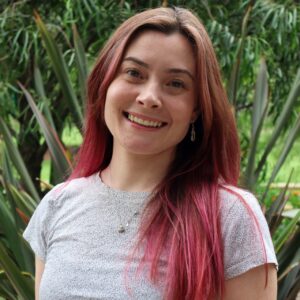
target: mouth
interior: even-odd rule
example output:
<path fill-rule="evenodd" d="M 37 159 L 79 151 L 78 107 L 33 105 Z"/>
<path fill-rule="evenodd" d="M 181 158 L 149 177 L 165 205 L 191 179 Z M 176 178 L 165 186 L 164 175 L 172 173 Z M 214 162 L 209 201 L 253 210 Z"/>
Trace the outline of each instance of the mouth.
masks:
<path fill-rule="evenodd" d="M 124 116 L 131 122 L 148 128 L 160 128 L 166 125 L 167 124 L 166 122 L 150 120 L 144 119 L 140 117 L 138 117 L 127 112 L 123 112 Z"/>

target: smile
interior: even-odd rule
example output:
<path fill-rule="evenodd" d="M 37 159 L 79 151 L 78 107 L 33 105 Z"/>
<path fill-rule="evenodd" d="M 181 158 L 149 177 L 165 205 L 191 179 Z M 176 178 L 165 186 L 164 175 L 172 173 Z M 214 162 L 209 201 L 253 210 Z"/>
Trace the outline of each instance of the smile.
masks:
<path fill-rule="evenodd" d="M 165 125 L 167 123 L 162 122 L 149 120 L 145 120 L 139 117 L 137 117 L 129 113 L 125 113 L 126 118 L 132 122 L 137 124 L 140 125 L 147 127 L 154 128 L 159 128 Z"/>

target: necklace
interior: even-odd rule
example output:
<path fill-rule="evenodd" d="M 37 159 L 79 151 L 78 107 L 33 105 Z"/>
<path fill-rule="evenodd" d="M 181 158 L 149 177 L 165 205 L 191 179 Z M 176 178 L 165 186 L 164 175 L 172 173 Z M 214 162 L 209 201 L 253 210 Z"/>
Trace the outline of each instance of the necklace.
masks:
<path fill-rule="evenodd" d="M 142 208 L 140 206 L 139 209 L 134 211 L 134 212 L 131 216 L 125 223 L 125 226 L 124 223 L 123 224 L 122 219 L 120 213 L 119 208 L 116 197 L 113 195 L 112 194 L 112 182 L 111 169 L 109 166 L 107 167 L 109 175 L 110 186 L 108 186 L 108 190 L 113 203 L 114 204 L 116 213 L 118 218 L 119 224 L 118 231 L 120 234 L 125 233 L 128 229 L 130 224 L 133 220 L 135 218 L 140 214 L 139 210 Z M 101 178 L 101 175 L 100 176 Z"/>
<path fill-rule="evenodd" d="M 139 215 L 139 212 L 137 211 L 135 211 L 133 215 L 131 217 L 126 223 L 125 226 L 121 223 L 121 218 L 119 214 L 118 215 L 120 225 L 119 226 L 118 231 L 119 233 L 123 233 L 126 232 L 126 231 L 128 228 L 132 220 Z"/>

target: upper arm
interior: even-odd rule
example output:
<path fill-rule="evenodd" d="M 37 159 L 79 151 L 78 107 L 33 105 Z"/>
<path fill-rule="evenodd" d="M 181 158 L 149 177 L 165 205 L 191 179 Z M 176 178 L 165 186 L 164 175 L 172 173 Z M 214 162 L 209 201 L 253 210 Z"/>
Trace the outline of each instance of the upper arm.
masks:
<path fill-rule="evenodd" d="M 229 280 L 225 281 L 225 295 L 224 300 L 241 300 L 239 299 L 247 300 L 276 300 L 277 290 L 277 272 L 274 264 L 268 264 L 268 277 L 267 286 L 265 286 L 266 270 L 264 265 L 254 268 L 243 274 Z"/>
<path fill-rule="evenodd" d="M 35 300 L 38 300 L 39 298 L 39 290 L 41 278 L 44 271 L 44 265 L 45 267 L 44 261 L 39 258 L 36 255 L 35 262 Z"/>

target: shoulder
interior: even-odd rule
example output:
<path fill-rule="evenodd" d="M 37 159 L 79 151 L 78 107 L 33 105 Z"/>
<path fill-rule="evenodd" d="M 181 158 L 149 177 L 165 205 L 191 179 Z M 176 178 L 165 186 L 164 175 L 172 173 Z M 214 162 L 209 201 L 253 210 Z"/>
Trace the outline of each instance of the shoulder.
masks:
<path fill-rule="evenodd" d="M 76 198 L 81 197 L 88 193 L 92 193 L 95 185 L 95 174 L 88 177 L 83 177 L 74 179 L 61 183 L 57 185 L 48 192 L 41 201 L 40 205 L 44 204 L 54 208 L 58 208 L 62 206 L 66 201 Z"/>
<path fill-rule="evenodd" d="M 255 216 L 258 218 L 264 218 L 260 205 L 256 197 L 250 192 L 244 189 L 228 185 L 222 185 L 219 190 L 220 207 L 221 221 L 222 223 L 228 222 L 228 218 L 231 217 L 243 218 L 247 218 Z"/>
<path fill-rule="evenodd" d="M 220 223 L 224 249 L 224 259 L 225 275 L 226 279 L 232 278 L 245 272 L 255 267 L 268 263 L 273 263 L 277 265 L 276 258 L 267 222 L 262 211 L 258 201 L 252 193 L 246 190 L 231 186 L 222 186 L 219 191 L 220 207 Z"/>
<path fill-rule="evenodd" d="M 256 232 L 264 231 L 268 231 L 268 226 L 261 208 L 259 203 L 256 197 L 250 192 L 246 190 L 228 185 L 220 186 L 219 194 L 220 208 L 220 220 L 222 233 L 225 238 L 234 234 L 235 238 L 239 233 L 243 234 L 247 231 L 252 236 L 256 236 Z"/>

